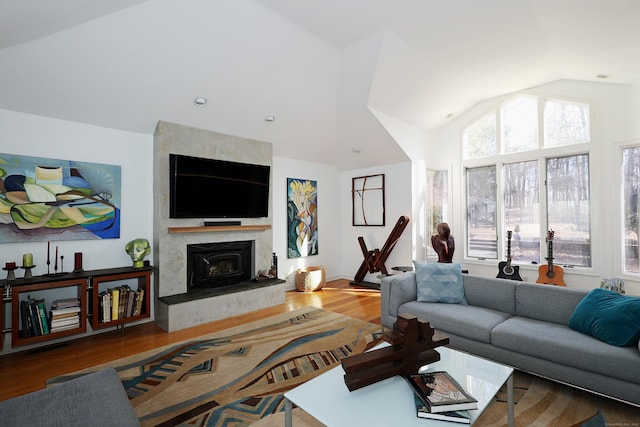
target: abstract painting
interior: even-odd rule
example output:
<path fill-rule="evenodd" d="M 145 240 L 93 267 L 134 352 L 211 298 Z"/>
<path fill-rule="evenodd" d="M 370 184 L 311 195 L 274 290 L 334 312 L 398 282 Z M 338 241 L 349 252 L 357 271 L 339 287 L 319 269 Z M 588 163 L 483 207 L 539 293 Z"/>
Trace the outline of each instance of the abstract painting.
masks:
<path fill-rule="evenodd" d="M 120 202 L 121 166 L 66 160 L 61 160 L 0 153 L 0 243 L 11 243 L 32 241 L 110 239 L 120 237 Z"/>
<path fill-rule="evenodd" d="M 287 178 L 287 209 L 288 219 L 287 223 L 288 235 L 288 258 L 296 258 L 314 255 L 318 255 L 318 237 L 317 214 L 317 182 L 303 179 Z"/>

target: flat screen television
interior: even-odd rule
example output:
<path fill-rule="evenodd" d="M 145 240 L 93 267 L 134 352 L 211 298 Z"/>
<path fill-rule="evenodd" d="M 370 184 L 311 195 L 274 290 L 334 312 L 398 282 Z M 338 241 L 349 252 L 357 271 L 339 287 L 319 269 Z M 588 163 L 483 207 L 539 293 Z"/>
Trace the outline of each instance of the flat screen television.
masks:
<path fill-rule="evenodd" d="M 269 199 L 270 166 L 242 163 L 174 154 L 170 154 L 170 218 L 251 218 L 268 217 Z"/>

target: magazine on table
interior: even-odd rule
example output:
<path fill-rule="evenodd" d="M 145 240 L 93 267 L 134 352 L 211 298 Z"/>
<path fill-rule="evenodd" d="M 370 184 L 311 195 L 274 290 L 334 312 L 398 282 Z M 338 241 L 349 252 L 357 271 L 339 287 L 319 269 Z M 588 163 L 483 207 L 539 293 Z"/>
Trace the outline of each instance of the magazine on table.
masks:
<path fill-rule="evenodd" d="M 416 409 L 417 417 L 422 418 L 446 421 L 448 421 L 465 424 L 470 424 L 471 419 L 470 413 L 466 410 L 454 411 L 450 411 L 438 413 L 431 413 L 427 407 L 422 401 L 420 397 L 414 392 L 414 397 Z"/>
<path fill-rule="evenodd" d="M 477 409 L 477 400 L 470 395 L 454 378 L 445 371 L 438 371 L 407 375 L 406 379 L 431 413 L 437 413 L 464 410 Z"/>

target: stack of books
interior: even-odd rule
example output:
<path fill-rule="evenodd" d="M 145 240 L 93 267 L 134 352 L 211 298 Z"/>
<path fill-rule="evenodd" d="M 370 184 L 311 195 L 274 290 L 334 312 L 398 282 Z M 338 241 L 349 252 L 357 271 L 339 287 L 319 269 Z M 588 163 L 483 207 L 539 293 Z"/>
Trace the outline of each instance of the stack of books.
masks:
<path fill-rule="evenodd" d="M 408 375 L 406 379 L 413 389 L 417 416 L 423 418 L 450 421 L 460 423 L 470 424 L 470 417 L 469 410 L 477 409 L 477 400 L 470 395 L 452 376 L 445 371 L 439 371 L 419 374 Z"/>
<path fill-rule="evenodd" d="M 53 301 L 50 312 L 50 320 L 51 332 L 53 333 L 80 327 L 80 310 L 81 312 L 80 301 L 78 298 L 71 298 Z"/>

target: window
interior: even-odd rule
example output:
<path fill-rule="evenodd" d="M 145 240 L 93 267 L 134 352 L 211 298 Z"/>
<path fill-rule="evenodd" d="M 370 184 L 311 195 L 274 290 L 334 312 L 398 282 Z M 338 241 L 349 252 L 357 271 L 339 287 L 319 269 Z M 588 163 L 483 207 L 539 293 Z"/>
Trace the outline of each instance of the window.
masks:
<path fill-rule="evenodd" d="M 622 166 L 623 186 L 622 192 L 623 208 L 624 246 L 624 271 L 630 273 L 640 273 L 640 259 L 638 241 L 638 232 L 639 234 L 638 220 L 640 209 L 640 147 L 631 147 L 623 149 L 623 162 Z"/>
<path fill-rule="evenodd" d="M 463 134 L 464 158 L 474 158 L 483 157 L 496 154 L 496 114 L 494 113 L 485 116 L 467 128 Z"/>
<path fill-rule="evenodd" d="M 505 105 L 501 110 L 501 131 L 502 153 L 518 152 L 536 149 L 538 146 L 538 126 L 537 103 L 536 98 L 520 97 L 515 100 Z"/>
<path fill-rule="evenodd" d="M 589 161 L 588 154 L 579 155 L 548 159 L 547 164 L 547 221 L 549 229 L 554 231 L 553 255 L 555 259 L 554 263 L 589 267 L 591 265 L 590 222 Z"/>
<path fill-rule="evenodd" d="M 546 237 L 548 230 L 554 230 L 553 258 L 555 263 L 583 267 L 591 267 L 590 194 L 590 177 L 589 156 L 583 144 L 590 142 L 590 128 L 589 105 L 585 103 L 520 95 L 490 112 L 463 130 L 464 159 L 466 176 L 467 242 L 467 256 L 482 259 L 506 259 L 507 232 L 512 231 L 511 256 L 514 262 L 543 262 L 548 256 Z M 640 151 L 636 168 L 640 164 Z M 636 238 L 636 263 L 638 258 Z"/>
<path fill-rule="evenodd" d="M 467 232 L 467 254 L 472 257 L 492 259 L 497 259 L 497 243 L 496 238 L 497 234 L 496 199 L 496 166 L 467 169 L 467 211 L 468 215 Z"/>
<path fill-rule="evenodd" d="M 500 107 L 495 111 L 488 113 L 463 130 L 463 150 L 465 159 L 471 159 L 508 153 L 532 151 L 537 149 L 572 145 L 590 142 L 590 113 L 589 104 L 563 100 L 520 96 Z M 543 124 L 541 130 L 538 118 L 538 111 L 543 111 Z M 500 133 L 496 131 L 500 122 Z"/>
<path fill-rule="evenodd" d="M 449 174 L 448 170 L 444 169 L 439 170 L 429 169 L 426 172 L 426 221 L 428 229 L 427 236 L 437 234 L 437 225 L 443 222 L 449 222 L 449 184 L 448 180 Z M 433 259 L 438 260 L 438 255 L 429 243 L 427 250 L 427 259 Z"/>
<path fill-rule="evenodd" d="M 589 125 L 589 110 L 587 104 L 570 102 L 558 100 L 548 100 L 545 102 L 544 115 L 544 137 L 545 147 L 552 147 L 589 142 L 590 138 Z"/>
<path fill-rule="evenodd" d="M 512 260 L 530 262 L 540 260 L 540 217 L 538 161 L 534 160 L 503 165 L 503 173 L 504 191 L 503 195 L 504 211 L 504 227 L 506 231 L 512 231 Z"/>

